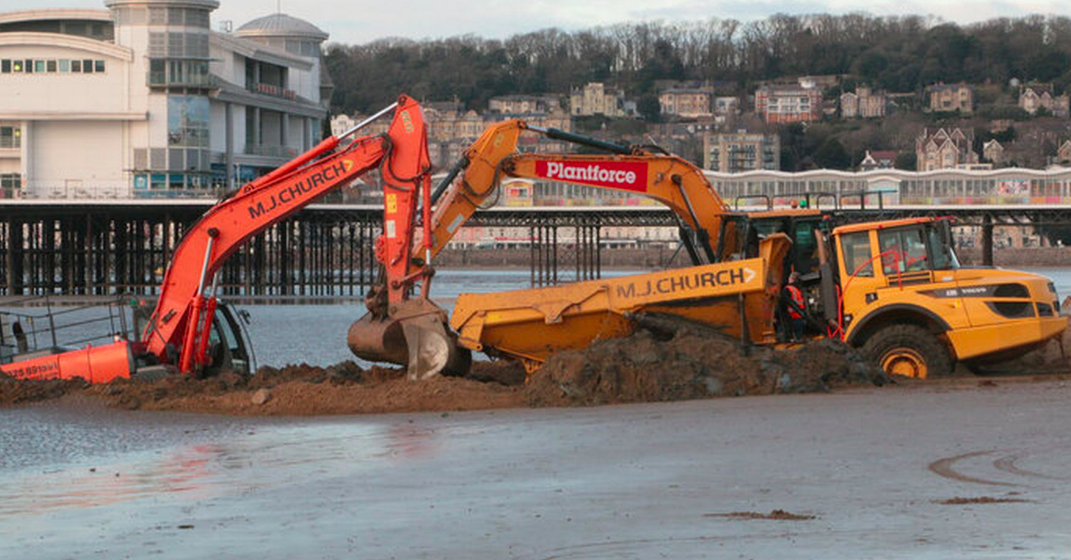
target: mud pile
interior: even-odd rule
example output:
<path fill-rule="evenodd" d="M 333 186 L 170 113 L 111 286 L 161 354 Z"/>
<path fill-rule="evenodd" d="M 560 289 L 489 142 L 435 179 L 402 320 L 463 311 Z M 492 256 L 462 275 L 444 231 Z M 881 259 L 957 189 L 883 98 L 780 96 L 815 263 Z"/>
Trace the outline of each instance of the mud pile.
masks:
<path fill-rule="evenodd" d="M 88 387 L 88 383 L 80 380 L 72 380 L 18 381 L 0 373 L 0 406 L 31 403 L 59 398 L 73 392 L 80 391 Z"/>
<path fill-rule="evenodd" d="M 84 391 L 102 397 L 112 406 L 128 409 L 182 411 L 248 415 L 304 415 L 473 410 L 523 406 L 524 402 L 519 392 L 500 383 L 441 377 L 419 382 L 408 381 L 401 369 L 375 367 L 364 369 L 352 362 L 345 362 L 324 368 L 301 364 L 280 369 L 264 367 L 251 377 L 229 374 L 198 380 L 176 376 L 151 383 L 123 380 L 88 388 Z M 476 369 L 489 377 L 495 375 L 486 370 L 501 369 L 488 364 Z"/>
<path fill-rule="evenodd" d="M 300 415 L 473 410 L 498 408 L 589 405 L 633 402 L 670 401 L 727 396 L 824 391 L 842 384 L 884 384 L 886 375 L 844 345 L 827 341 L 812 343 L 797 351 L 778 351 L 755 347 L 745 356 L 736 341 L 706 332 L 684 328 L 669 336 L 643 331 L 629 338 L 601 341 L 582 351 L 558 353 L 525 383 L 525 370 L 518 362 L 476 362 L 467 378 L 440 377 L 416 382 L 407 380 L 402 369 L 375 367 L 365 369 L 350 361 L 327 367 L 300 365 L 279 368 L 263 367 L 253 376 L 226 374 L 200 380 L 176 375 L 153 382 L 124 380 L 93 386 L 77 381 L 18 381 L 0 378 L 0 406 L 59 398 L 69 394 L 90 395 L 103 400 L 107 405 L 132 410 L 164 410 L 249 415 Z"/>
<path fill-rule="evenodd" d="M 525 392 L 533 406 L 588 405 L 633 402 L 671 401 L 715 397 L 827 391 L 834 387 L 849 384 L 885 384 L 889 379 L 880 369 L 843 344 L 827 340 L 807 344 L 798 350 L 781 351 L 753 346 L 745 353 L 737 342 L 721 335 L 681 328 L 667 340 L 644 330 L 630 337 L 600 341 L 583 350 L 557 353 L 534 375 Z"/>

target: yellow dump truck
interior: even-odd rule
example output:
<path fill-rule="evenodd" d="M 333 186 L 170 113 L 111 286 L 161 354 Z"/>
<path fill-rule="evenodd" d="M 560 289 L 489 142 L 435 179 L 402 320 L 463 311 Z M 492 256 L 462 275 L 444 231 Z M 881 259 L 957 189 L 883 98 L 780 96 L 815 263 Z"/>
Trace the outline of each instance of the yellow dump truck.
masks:
<path fill-rule="evenodd" d="M 487 294 L 461 294 L 449 320 L 460 347 L 519 360 L 532 372 L 555 351 L 582 348 L 597 340 L 631 334 L 646 316 L 667 316 L 701 323 L 740 340 L 742 344 L 791 345 L 784 323 L 789 310 L 806 319 L 808 337 L 836 337 L 867 352 L 888 372 L 916 377 L 947 374 L 958 360 L 978 366 L 1016 356 L 1060 335 L 1066 327 L 1052 283 L 1044 277 L 1023 272 L 961 267 L 953 249 L 949 221 L 941 219 L 911 219 L 836 226 L 834 217 L 812 210 L 787 210 L 746 213 L 732 212 L 698 168 L 679 157 L 649 148 L 627 147 L 556 130 L 532 127 L 519 120 L 492 125 L 464 156 L 433 196 L 431 255 L 436 254 L 507 177 L 563 182 L 628 192 L 656 199 L 673 210 L 680 226 L 680 239 L 695 266 L 638 275 Z M 605 155 L 516 154 L 519 136 L 527 130 L 609 152 Z M 802 306 L 785 300 L 783 289 L 790 272 L 801 275 Z"/>
<path fill-rule="evenodd" d="M 960 267 L 948 240 L 949 223 L 945 220 L 915 219 L 840 226 L 832 231 L 832 254 L 804 286 L 812 336 L 836 336 L 874 358 L 886 372 L 915 377 L 949 374 L 957 359 L 973 365 L 997 362 L 1018 355 L 1062 334 L 1068 320 L 1059 314 L 1058 299 L 1051 282 L 1042 276 L 1022 272 Z M 747 343 L 771 345 L 788 343 L 778 329 L 782 271 L 789 241 L 782 233 L 762 240 L 757 258 L 544 288 L 485 294 L 462 294 L 451 317 L 451 327 L 459 333 L 459 343 L 471 349 L 514 357 L 534 370 L 555 350 L 583 348 L 597 339 L 629 335 L 636 329 L 636 320 L 646 314 L 677 316 L 712 326 Z"/>

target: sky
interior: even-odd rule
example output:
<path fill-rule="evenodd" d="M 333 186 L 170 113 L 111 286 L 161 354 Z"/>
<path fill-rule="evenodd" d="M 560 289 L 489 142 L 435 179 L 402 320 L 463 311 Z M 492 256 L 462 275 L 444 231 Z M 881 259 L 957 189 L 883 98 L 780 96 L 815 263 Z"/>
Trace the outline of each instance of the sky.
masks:
<path fill-rule="evenodd" d="M 385 37 L 437 38 L 467 34 L 496 38 L 551 27 L 573 30 L 628 21 L 655 20 L 671 21 L 707 19 L 713 17 L 746 21 L 761 19 L 773 14 L 846 13 L 858 11 L 861 3 L 856 0 L 571 0 L 408 0 L 401 11 L 392 11 L 390 2 L 379 0 L 220 0 L 221 7 L 212 14 L 213 27 L 218 29 L 222 21 L 232 21 L 235 28 L 254 18 L 276 12 L 278 2 L 283 12 L 309 21 L 331 34 L 329 42 L 362 43 Z M 1071 3 L 1066 0 L 1006 0 L 987 2 L 956 0 L 872 0 L 865 4 L 867 13 L 875 15 L 933 15 L 945 20 L 966 23 L 998 17 L 1015 17 L 1031 14 L 1071 16 Z M 0 0 L 0 12 L 26 9 L 66 7 L 103 8 L 104 0 Z"/>

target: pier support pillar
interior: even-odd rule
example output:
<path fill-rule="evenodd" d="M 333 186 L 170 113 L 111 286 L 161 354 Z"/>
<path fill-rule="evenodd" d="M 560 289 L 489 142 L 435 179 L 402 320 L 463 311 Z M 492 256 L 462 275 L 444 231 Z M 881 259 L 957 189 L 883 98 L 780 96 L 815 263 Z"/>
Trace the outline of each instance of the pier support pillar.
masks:
<path fill-rule="evenodd" d="M 982 264 L 986 266 L 993 266 L 993 232 L 994 228 L 991 216 L 987 214 L 983 217 L 982 236 Z"/>

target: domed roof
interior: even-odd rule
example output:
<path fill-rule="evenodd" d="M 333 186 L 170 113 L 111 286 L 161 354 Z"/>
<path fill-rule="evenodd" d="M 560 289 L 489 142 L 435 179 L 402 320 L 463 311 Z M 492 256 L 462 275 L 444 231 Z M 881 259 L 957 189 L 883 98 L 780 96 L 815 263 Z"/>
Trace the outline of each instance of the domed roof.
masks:
<path fill-rule="evenodd" d="M 315 39 L 321 41 L 326 40 L 329 35 L 314 25 L 304 20 L 282 13 L 277 13 L 255 19 L 243 25 L 236 30 L 235 35 L 242 37 L 295 37 Z"/>

